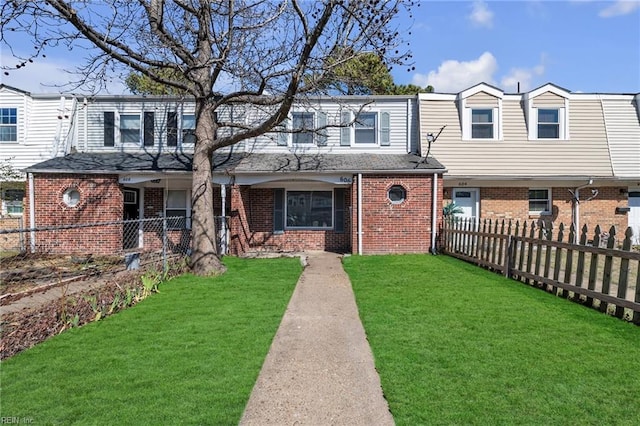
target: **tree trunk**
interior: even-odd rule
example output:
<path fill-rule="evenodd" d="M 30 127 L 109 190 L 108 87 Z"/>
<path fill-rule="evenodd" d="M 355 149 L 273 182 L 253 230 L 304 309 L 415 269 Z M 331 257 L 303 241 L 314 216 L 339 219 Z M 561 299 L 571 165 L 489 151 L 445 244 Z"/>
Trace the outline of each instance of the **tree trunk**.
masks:
<path fill-rule="evenodd" d="M 192 183 L 192 243 L 191 266 L 193 274 L 204 276 L 222 274 L 226 269 L 217 254 L 217 232 L 215 223 L 213 198 L 214 194 L 212 179 L 212 157 L 215 138 L 215 131 L 216 125 L 213 111 L 206 99 L 196 99 L 196 143 L 194 149 Z"/>

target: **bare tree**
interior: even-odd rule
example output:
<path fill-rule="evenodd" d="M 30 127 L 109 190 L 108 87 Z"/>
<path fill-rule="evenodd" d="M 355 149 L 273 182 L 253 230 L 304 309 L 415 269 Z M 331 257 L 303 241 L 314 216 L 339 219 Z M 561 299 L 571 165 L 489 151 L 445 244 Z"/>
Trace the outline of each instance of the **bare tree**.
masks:
<path fill-rule="evenodd" d="M 1 9 L 1 40 L 11 49 L 11 35 L 16 31 L 30 35 L 35 45 L 31 55 L 21 57 L 13 51 L 18 60 L 17 66 L 3 67 L 6 73 L 43 58 L 47 47 L 63 45 L 86 54 L 87 60 L 77 71 L 82 77 L 76 82 L 79 87 L 95 91 L 105 87 L 114 75 L 126 76 L 133 70 L 158 82 L 189 94 L 194 98 L 196 111 L 196 144 L 194 149 L 192 196 L 193 213 L 192 228 L 193 238 L 192 267 L 195 274 L 214 274 L 224 269 L 216 254 L 213 210 L 212 155 L 216 150 L 268 132 L 285 119 L 293 103 L 308 94 L 315 93 L 331 70 L 362 52 L 373 52 L 388 64 L 405 64 L 410 58 L 394 17 L 413 6 L 414 1 L 398 0 L 105 0 L 101 2 L 49 0 L 36 1 L 6 0 Z M 241 122 L 224 121 L 216 113 L 222 106 L 239 103 L 251 105 L 269 111 L 260 122 L 248 126 Z M 218 132 L 222 128 L 231 128 L 234 132 Z"/>

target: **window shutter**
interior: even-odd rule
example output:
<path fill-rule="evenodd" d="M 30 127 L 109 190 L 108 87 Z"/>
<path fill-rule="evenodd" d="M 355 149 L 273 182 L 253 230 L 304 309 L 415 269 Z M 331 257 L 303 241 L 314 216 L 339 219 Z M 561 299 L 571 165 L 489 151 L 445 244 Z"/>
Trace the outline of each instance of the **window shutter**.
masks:
<path fill-rule="evenodd" d="M 278 146 L 286 146 L 288 145 L 289 133 L 281 131 L 278 131 L 276 140 Z M 280 125 L 276 127 L 276 129 L 281 130 L 286 130 L 290 127 L 289 120 L 290 119 L 285 119 Z"/>
<path fill-rule="evenodd" d="M 109 146 L 111 147 L 115 145 L 115 116 L 114 112 L 104 112 L 104 146 Z"/>
<path fill-rule="evenodd" d="M 284 211 L 284 188 L 275 188 L 274 191 L 274 211 L 273 218 L 274 234 L 280 234 L 284 233 L 284 218 L 285 220 Z"/>
<path fill-rule="evenodd" d="M 177 135 L 178 131 L 177 126 L 177 112 L 167 112 L 167 146 L 177 146 Z"/>
<path fill-rule="evenodd" d="M 317 138 L 317 146 L 326 146 L 328 137 L 328 129 L 324 128 L 327 124 L 327 116 L 326 112 L 320 111 L 318 114 L 317 125 L 320 129 Z"/>
<path fill-rule="evenodd" d="M 351 120 L 351 113 L 348 111 L 343 111 L 341 114 L 341 125 L 345 127 L 341 127 L 340 140 L 340 146 L 350 146 L 351 142 L 350 138 L 351 134 L 351 126 L 346 126 Z"/>
<path fill-rule="evenodd" d="M 340 233 L 344 233 L 345 229 L 345 196 L 346 192 L 345 188 L 335 188 L 334 193 L 335 203 L 334 201 L 335 209 L 335 222 L 334 226 L 335 232 Z"/>
<path fill-rule="evenodd" d="M 144 146 L 154 146 L 154 112 L 144 112 L 144 116 L 143 123 L 144 126 L 143 139 Z"/>
<path fill-rule="evenodd" d="M 387 112 L 383 112 L 379 115 L 381 116 L 380 122 L 381 120 L 380 131 L 381 138 L 380 145 L 383 146 L 390 146 L 391 142 L 390 141 L 390 114 Z"/>

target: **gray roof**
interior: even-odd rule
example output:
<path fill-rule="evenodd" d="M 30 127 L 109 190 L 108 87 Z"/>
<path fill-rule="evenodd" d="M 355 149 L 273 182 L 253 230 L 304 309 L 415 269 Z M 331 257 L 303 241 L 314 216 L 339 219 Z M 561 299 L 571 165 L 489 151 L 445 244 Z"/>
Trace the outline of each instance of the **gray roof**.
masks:
<path fill-rule="evenodd" d="M 304 172 L 361 172 L 365 173 L 380 172 L 401 172 L 421 173 L 438 171 L 442 173 L 445 167 L 432 157 L 425 161 L 423 157 L 411 154 L 303 154 L 299 155 L 293 154 L 249 154 L 236 167 L 234 171 L 237 174 L 249 173 Z"/>
<path fill-rule="evenodd" d="M 433 158 L 425 159 L 417 155 L 407 154 L 236 154 L 215 153 L 213 157 L 214 162 L 213 173 L 248 174 L 252 173 L 351 172 L 365 173 L 388 172 L 421 173 L 445 172 L 445 167 Z M 182 153 L 169 154 L 131 153 L 73 153 L 62 157 L 57 157 L 37 164 L 25 169 L 26 172 L 39 173 L 78 173 L 101 174 L 143 173 L 188 173 L 192 172 L 193 155 Z"/>

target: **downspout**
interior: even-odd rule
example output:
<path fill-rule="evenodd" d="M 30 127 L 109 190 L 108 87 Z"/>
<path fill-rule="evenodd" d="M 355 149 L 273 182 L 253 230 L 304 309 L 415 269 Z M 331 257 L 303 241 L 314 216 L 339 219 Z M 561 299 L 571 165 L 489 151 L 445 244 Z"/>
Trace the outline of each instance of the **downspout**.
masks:
<path fill-rule="evenodd" d="M 226 211 L 226 185 L 221 183 L 221 211 L 222 221 L 221 221 L 223 229 L 220 231 L 222 235 L 221 241 L 222 241 L 221 254 L 227 254 L 227 234 Z"/>
<path fill-rule="evenodd" d="M 438 216 L 438 211 L 437 207 L 438 199 L 438 185 L 437 181 L 438 179 L 438 175 L 436 172 L 433 176 L 432 202 L 432 219 L 431 242 L 431 254 L 437 254 L 436 241 L 437 232 Z"/>
<path fill-rule="evenodd" d="M 36 235 L 34 230 L 35 226 L 35 192 L 33 174 L 28 172 L 29 196 L 30 201 L 29 206 L 29 228 L 31 229 L 30 234 L 30 247 L 31 253 L 35 253 L 36 245 Z"/>
<path fill-rule="evenodd" d="M 83 99 L 84 112 L 84 116 L 83 137 L 84 141 L 83 142 L 84 146 L 83 147 L 83 152 L 87 152 L 88 148 L 88 102 L 87 97 Z"/>
<path fill-rule="evenodd" d="M 357 235 L 358 255 L 362 255 L 363 251 L 362 234 L 362 173 L 358 173 L 357 178 Z"/>

